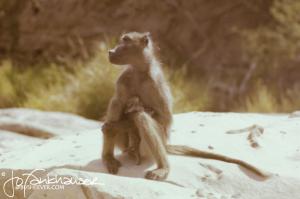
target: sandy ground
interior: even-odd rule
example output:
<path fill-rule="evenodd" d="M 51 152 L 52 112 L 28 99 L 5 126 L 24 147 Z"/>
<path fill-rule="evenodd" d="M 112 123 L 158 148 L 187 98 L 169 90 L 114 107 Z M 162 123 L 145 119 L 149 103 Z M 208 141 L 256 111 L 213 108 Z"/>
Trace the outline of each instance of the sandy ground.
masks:
<path fill-rule="evenodd" d="M 2 130 L 0 134 L 0 198 L 18 198 L 41 199 L 45 198 L 54 199 L 64 198 L 69 199 L 128 198 L 173 198 L 244 199 L 300 199 L 300 113 L 273 115 L 260 114 L 193 112 L 175 115 L 174 123 L 172 129 L 170 143 L 175 144 L 187 145 L 244 160 L 270 173 L 271 177 L 265 180 L 236 165 L 213 160 L 174 156 L 169 156 L 171 171 L 166 181 L 160 182 L 147 180 L 143 178 L 146 171 L 154 167 L 150 162 L 144 161 L 142 165 L 136 165 L 125 153 L 117 156 L 123 163 L 118 175 L 107 174 L 100 157 L 102 142 L 101 123 L 69 114 L 37 111 L 25 109 L 2 109 L 0 113 L 0 124 L 12 122 L 39 127 L 48 131 L 52 132 L 52 137 L 48 139 L 24 135 Z M 50 177 L 78 179 L 77 183 L 56 187 L 46 188 L 36 187 L 24 190 L 17 190 L 15 185 L 28 185 L 34 179 L 45 179 Z M 236 130 L 258 125 L 248 131 L 236 132 Z"/>

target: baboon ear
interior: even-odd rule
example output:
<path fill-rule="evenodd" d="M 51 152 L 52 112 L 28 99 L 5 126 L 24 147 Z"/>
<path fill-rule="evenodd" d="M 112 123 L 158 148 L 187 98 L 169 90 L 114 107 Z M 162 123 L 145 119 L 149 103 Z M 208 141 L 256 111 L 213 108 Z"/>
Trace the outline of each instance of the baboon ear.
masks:
<path fill-rule="evenodd" d="M 148 32 L 146 33 L 145 34 L 142 38 L 141 41 L 144 46 L 147 46 L 149 42 L 150 38 L 150 33 Z"/>

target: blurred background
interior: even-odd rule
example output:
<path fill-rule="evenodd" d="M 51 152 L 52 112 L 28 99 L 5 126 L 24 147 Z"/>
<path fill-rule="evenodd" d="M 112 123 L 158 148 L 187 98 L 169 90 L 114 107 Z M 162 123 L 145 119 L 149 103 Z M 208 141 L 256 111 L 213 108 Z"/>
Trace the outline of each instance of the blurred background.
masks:
<path fill-rule="evenodd" d="M 300 108 L 300 1 L 284 0 L 233 0 L 229 1 L 207 0 L 71 0 L 0 0 L 0 108 L 17 107 L 24 107 L 55 111 L 72 112 L 95 120 L 103 117 L 110 98 L 114 91 L 114 83 L 122 67 L 110 65 L 107 58 L 107 50 L 115 45 L 121 33 L 131 31 L 151 32 L 152 36 L 159 48 L 158 53 L 173 92 L 175 112 L 198 111 L 275 112 L 290 112 Z"/>

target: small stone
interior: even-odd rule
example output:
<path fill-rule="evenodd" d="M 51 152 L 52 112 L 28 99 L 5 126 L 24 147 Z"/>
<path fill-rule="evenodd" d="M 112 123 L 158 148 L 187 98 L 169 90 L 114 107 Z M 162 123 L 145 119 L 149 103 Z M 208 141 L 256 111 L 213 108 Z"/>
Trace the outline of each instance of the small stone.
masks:
<path fill-rule="evenodd" d="M 204 194 L 203 194 L 201 189 L 199 189 L 196 191 L 196 195 L 199 197 L 204 197 Z"/>
<path fill-rule="evenodd" d="M 300 117 L 300 111 L 295 111 L 289 115 L 289 119 L 290 118 Z"/>

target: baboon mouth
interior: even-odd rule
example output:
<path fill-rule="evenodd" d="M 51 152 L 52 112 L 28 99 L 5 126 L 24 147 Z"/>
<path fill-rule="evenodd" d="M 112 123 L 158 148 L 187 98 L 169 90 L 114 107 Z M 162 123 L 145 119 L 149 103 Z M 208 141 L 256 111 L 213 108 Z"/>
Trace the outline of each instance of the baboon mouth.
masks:
<path fill-rule="evenodd" d="M 123 65 L 126 63 L 123 63 L 122 58 L 119 57 L 121 56 L 114 54 L 116 53 L 109 53 L 109 57 L 108 55 L 109 61 L 110 63 L 118 65 Z"/>
<path fill-rule="evenodd" d="M 109 51 L 109 57 L 108 55 L 109 61 L 109 62 L 113 64 L 118 64 L 114 62 L 116 62 L 116 56 L 114 55 L 115 54 Z"/>

